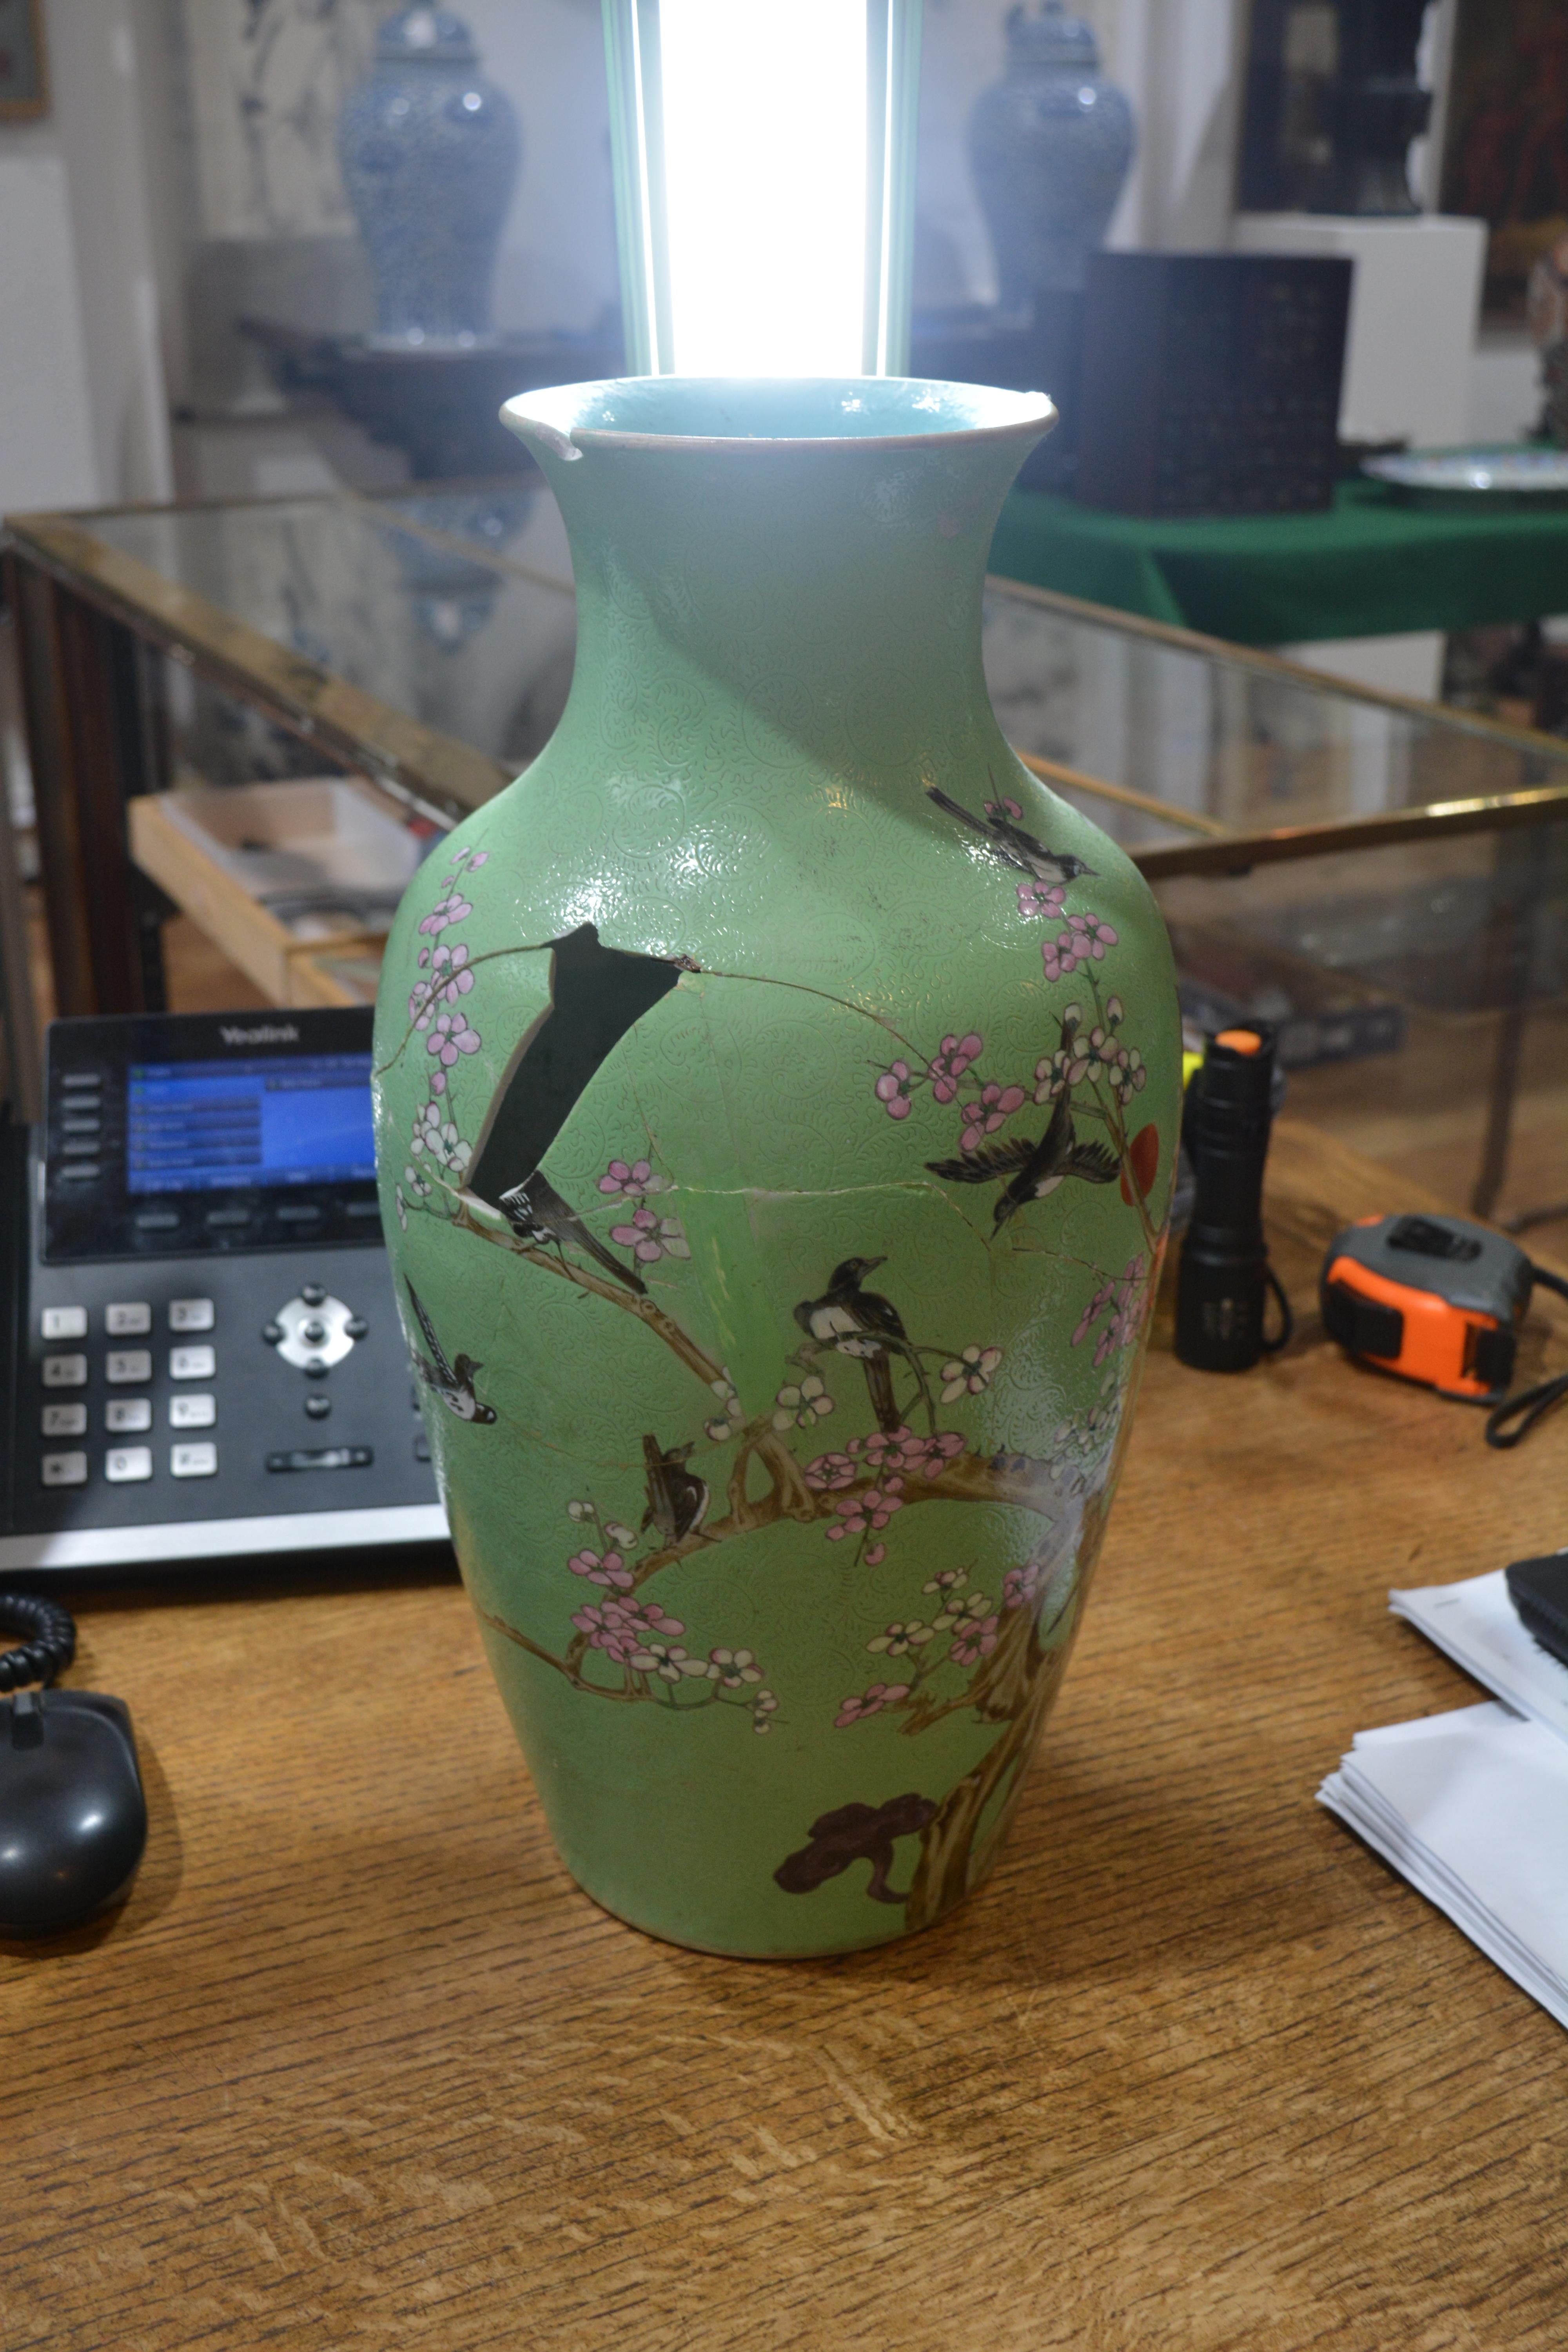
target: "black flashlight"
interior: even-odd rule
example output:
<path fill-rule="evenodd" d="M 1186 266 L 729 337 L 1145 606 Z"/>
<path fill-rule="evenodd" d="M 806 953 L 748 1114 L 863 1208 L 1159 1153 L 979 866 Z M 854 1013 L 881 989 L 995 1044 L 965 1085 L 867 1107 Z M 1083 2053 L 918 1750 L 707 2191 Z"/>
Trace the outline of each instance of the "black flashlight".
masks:
<path fill-rule="evenodd" d="M 1195 1179 L 1194 1201 L 1178 1272 L 1175 1352 L 1190 1367 L 1213 1371 L 1244 1371 L 1287 1343 L 1292 1328 L 1289 1302 L 1269 1264 L 1261 1215 L 1262 1187 L 1274 1108 L 1275 1032 L 1262 1023 L 1226 1030 L 1208 1038 L 1204 1060 L 1187 1086 L 1182 1137 Z M 1267 1339 L 1264 1330 L 1266 1292 L 1273 1289 L 1283 1321 L 1277 1338 Z"/>

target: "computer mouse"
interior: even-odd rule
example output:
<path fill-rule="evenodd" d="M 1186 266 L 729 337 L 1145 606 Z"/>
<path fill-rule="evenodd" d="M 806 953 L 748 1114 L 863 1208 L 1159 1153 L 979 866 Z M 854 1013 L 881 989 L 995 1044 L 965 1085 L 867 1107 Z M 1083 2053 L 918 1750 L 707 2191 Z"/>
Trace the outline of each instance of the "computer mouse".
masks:
<path fill-rule="evenodd" d="M 0 1703 L 0 1935 L 49 1936 L 80 1926 L 127 1896 L 145 1847 L 147 1812 L 129 1708 L 117 1697 L 77 1689 L 26 1691 Z"/>

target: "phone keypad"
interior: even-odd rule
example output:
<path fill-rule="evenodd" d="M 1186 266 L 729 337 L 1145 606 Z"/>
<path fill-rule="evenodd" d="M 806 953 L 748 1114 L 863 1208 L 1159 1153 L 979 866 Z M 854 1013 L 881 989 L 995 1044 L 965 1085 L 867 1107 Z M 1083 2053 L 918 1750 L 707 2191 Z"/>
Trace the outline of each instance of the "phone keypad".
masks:
<path fill-rule="evenodd" d="M 38 1373 L 44 1391 L 87 1390 L 100 1380 L 110 1391 L 151 1390 L 154 1380 L 154 1354 L 150 1346 L 91 1348 L 99 1313 L 77 1303 L 41 1307 L 37 1333 L 49 1350 L 42 1356 Z M 168 1475 L 181 1479 L 215 1477 L 220 1465 L 216 1443 L 205 1439 L 174 1444 L 163 1461 L 150 1444 L 111 1444 L 97 1463 L 85 1449 L 52 1450 L 40 1456 L 38 1477 L 49 1488 L 86 1486 L 100 1469 L 103 1481 L 112 1486 L 146 1484 L 166 1465 Z M 161 1320 L 174 1337 L 216 1329 L 217 1313 L 212 1297 L 174 1298 L 157 1309 L 149 1299 L 110 1301 L 101 1311 L 101 1339 L 109 1342 L 149 1337 Z M 153 1394 L 109 1394 L 102 1407 L 102 1429 L 111 1441 L 143 1435 L 154 1428 L 155 1407 Z M 216 1396 L 209 1390 L 176 1393 L 168 1399 L 167 1422 L 172 1433 L 212 1431 L 217 1421 Z M 174 1382 L 213 1381 L 218 1370 L 216 1347 L 206 1342 L 173 1345 L 168 1351 L 167 1376 Z M 40 1403 L 40 1433 L 46 1441 L 86 1437 L 89 1425 L 89 1403 L 76 1400 Z M 85 1340 L 84 1349 L 55 1353 L 50 1342 Z"/>
<path fill-rule="evenodd" d="M 41 1308 L 37 1331 L 48 1351 L 40 1358 L 40 1381 L 45 1391 L 86 1391 L 100 1382 L 112 1392 L 104 1398 L 100 1427 L 110 1441 L 149 1437 L 160 1418 L 172 1437 L 166 1454 L 156 1444 L 110 1443 L 101 1456 L 79 1448 L 51 1450 L 41 1456 L 38 1476 L 46 1487 L 79 1487 L 100 1476 L 110 1486 L 142 1485 L 163 1477 L 184 1480 L 216 1477 L 221 1459 L 214 1433 L 217 1424 L 217 1349 L 212 1340 L 191 1336 L 216 1332 L 215 1299 L 196 1296 L 168 1300 L 121 1299 L 98 1309 L 72 1303 Z M 266 1340 L 310 1384 L 302 1407 L 308 1420 L 325 1420 L 332 1408 L 324 1389 L 331 1370 L 369 1333 L 366 1319 L 318 1283 L 306 1283 L 266 1328 Z M 84 1439 L 99 1419 L 85 1400 L 40 1401 L 40 1433 L 45 1440 Z M 360 1467 L 373 1459 L 369 1447 L 275 1450 L 265 1457 L 267 1469 Z M 157 1366 L 153 1346 L 93 1345 L 151 1338 L 163 1328 L 171 1336 L 165 1365 Z M 163 1370 L 175 1388 L 162 1412 L 152 1391 Z M 54 1342 L 83 1341 L 80 1348 L 57 1351 Z"/>

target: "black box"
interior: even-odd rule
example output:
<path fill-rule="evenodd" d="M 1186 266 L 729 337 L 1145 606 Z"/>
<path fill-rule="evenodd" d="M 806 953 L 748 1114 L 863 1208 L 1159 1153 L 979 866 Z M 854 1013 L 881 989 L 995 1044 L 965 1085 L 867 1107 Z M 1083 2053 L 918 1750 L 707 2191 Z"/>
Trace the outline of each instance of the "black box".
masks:
<path fill-rule="evenodd" d="M 1336 477 L 1337 432 L 1352 264 L 1345 259 L 1264 255 L 1100 252 L 1089 264 L 1079 405 L 1080 423 L 1076 495 L 1082 503 L 1142 515 L 1228 515 L 1323 509 L 1331 505 Z"/>

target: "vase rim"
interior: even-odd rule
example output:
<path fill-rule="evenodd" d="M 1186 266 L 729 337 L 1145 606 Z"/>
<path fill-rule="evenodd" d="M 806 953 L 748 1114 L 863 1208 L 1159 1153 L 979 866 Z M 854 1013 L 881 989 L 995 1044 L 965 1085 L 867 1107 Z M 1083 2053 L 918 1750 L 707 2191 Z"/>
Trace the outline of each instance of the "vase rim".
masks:
<path fill-rule="evenodd" d="M 880 377 L 763 378 L 666 375 L 608 379 L 524 391 L 506 402 L 500 412 L 502 423 L 521 436 L 533 435 L 563 459 L 577 459 L 589 449 L 717 451 L 766 455 L 808 447 L 828 451 L 895 451 L 1013 439 L 1037 440 L 1057 422 L 1058 412 L 1047 394 L 925 379 Z M 713 430 L 714 425 L 744 425 L 746 406 L 763 430 Z"/>

